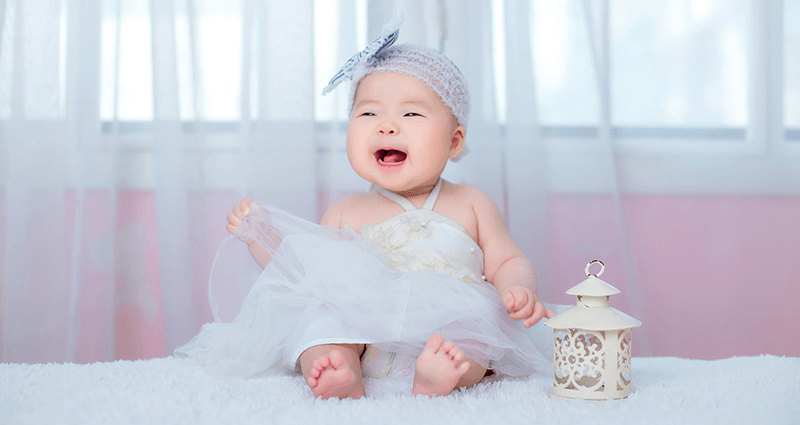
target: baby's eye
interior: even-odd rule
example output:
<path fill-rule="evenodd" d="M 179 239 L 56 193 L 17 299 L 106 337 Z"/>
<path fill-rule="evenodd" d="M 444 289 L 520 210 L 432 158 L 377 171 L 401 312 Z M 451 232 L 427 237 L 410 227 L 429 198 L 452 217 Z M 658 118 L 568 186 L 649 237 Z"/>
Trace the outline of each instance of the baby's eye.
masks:
<path fill-rule="evenodd" d="M 375 114 L 371 112 L 364 112 L 359 115 L 361 116 L 375 116 Z"/>
<path fill-rule="evenodd" d="M 413 117 L 420 116 L 420 117 L 423 115 L 414 112 L 410 112 L 408 114 L 407 112 L 404 116 L 409 117 Z"/>

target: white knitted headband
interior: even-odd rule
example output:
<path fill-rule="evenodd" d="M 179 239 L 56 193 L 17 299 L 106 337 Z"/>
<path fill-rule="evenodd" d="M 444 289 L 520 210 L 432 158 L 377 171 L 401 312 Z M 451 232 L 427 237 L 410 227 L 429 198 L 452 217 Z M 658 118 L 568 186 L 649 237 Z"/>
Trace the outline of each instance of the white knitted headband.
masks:
<path fill-rule="evenodd" d="M 427 84 L 441 99 L 446 106 L 451 109 L 459 124 L 466 128 L 469 115 L 469 95 L 465 78 L 453 62 L 440 52 L 423 46 L 403 45 L 390 47 L 396 41 L 403 18 L 402 12 L 398 12 L 390 22 L 383 27 L 381 36 L 374 41 L 364 50 L 358 53 L 348 60 L 332 79 L 322 92 L 324 96 L 344 80 L 352 80 L 350 103 L 351 109 L 358 83 L 366 76 L 373 73 L 385 71 L 397 72 L 412 76 Z"/>
<path fill-rule="evenodd" d="M 413 45 L 401 45 L 384 49 L 380 53 L 356 68 L 352 78 L 353 83 L 351 90 L 350 100 L 351 107 L 354 99 L 357 86 L 364 77 L 373 73 L 388 71 L 400 73 L 414 77 L 428 85 L 452 112 L 459 124 L 466 128 L 469 114 L 469 96 L 465 79 L 457 67 L 446 56 L 435 50 L 426 47 Z"/>

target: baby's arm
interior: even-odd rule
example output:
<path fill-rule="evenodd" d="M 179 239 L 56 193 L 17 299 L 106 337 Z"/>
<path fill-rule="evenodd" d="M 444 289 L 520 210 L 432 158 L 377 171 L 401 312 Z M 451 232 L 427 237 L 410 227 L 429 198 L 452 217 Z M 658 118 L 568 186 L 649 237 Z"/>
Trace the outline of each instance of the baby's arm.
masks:
<path fill-rule="evenodd" d="M 525 319 L 524 326 L 529 327 L 535 324 L 543 317 L 551 318 L 555 314 L 545 307 L 536 294 L 537 288 L 536 276 L 531 264 L 514 242 L 507 230 L 501 214 L 491 198 L 477 188 L 471 188 L 469 195 L 476 218 L 478 230 L 478 242 L 484 253 L 485 274 L 487 281 L 494 285 L 512 319 L 518 320 Z"/>
<path fill-rule="evenodd" d="M 227 219 L 228 223 L 226 228 L 229 233 L 236 235 L 239 239 L 247 244 L 250 254 L 263 270 L 272 258 L 270 252 L 255 239 L 258 233 L 248 235 L 241 232 L 241 227 L 245 218 L 249 216 L 252 208 L 258 208 L 251 198 L 243 198 L 242 201 L 234 206 L 232 212 L 228 214 Z M 334 204 L 326 211 L 321 220 L 321 224 L 332 227 L 341 228 L 343 223 L 343 212 L 346 208 L 343 200 Z M 273 241 L 277 241 L 281 238 L 275 232 L 263 223 L 256 223 L 261 225 L 261 237 Z"/>
<path fill-rule="evenodd" d="M 330 206 L 325 212 L 320 220 L 320 224 L 325 226 L 337 228 L 342 228 L 343 224 L 343 215 L 345 208 L 344 204 L 347 200 L 347 198 L 343 198 Z"/>
<path fill-rule="evenodd" d="M 238 235 L 236 236 L 248 245 L 248 250 L 254 259 L 263 270 L 272 258 L 268 250 L 262 246 L 254 239 L 245 235 L 237 234 L 237 230 L 243 223 L 244 218 L 250 215 L 250 208 L 254 201 L 250 198 L 244 198 L 240 203 L 235 205 L 232 212 L 227 215 L 228 224 L 226 228 L 229 233 Z M 267 235 L 273 233 L 270 229 L 266 229 Z"/>

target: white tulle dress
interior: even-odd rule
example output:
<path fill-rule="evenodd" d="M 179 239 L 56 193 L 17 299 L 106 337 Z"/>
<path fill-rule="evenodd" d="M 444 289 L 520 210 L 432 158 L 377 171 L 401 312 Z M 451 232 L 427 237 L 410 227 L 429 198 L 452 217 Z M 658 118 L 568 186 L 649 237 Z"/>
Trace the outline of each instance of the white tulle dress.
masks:
<path fill-rule="evenodd" d="M 377 225 L 363 225 L 358 233 L 348 227 L 340 229 L 314 224 L 273 207 L 257 204 L 241 228 L 241 234 L 256 240 L 271 253 L 272 259 L 263 271 L 245 271 L 254 263 L 241 242 L 232 236 L 221 245 L 211 272 L 210 300 L 216 321 L 203 326 L 199 334 L 187 344 L 175 350 L 176 356 L 191 357 L 222 375 L 247 376 L 278 365 L 297 371 L 299 354 L 311 346 L 333 343 L 364 343 L 369 347 L 362 361 L 365 376 L 409 378 L 413 373 L 413 361 L 433 334 L 437 333 L 454 342 L 470 358 L 498 373 L 515 376 L 530 374 L 535 371 L 550 372 L 552 360 L 544 355 L 551 343 L 552 333 L 540 328 L 541 323 L 529 329 L 510 319 L 494 287 L 483 279 L 483 251 L 458 223 L 432 211 L 442 184 L 440 180 L 421 209 L 417 209 L 405 198 L 379 188 L 374 189 L 404 207 L 405 212 Z M 235 310 L 240 298 L 235 295 L 238 285 L 250 286 L 233 321 L 226 322 L 219 306 L 222 298 Z"/>

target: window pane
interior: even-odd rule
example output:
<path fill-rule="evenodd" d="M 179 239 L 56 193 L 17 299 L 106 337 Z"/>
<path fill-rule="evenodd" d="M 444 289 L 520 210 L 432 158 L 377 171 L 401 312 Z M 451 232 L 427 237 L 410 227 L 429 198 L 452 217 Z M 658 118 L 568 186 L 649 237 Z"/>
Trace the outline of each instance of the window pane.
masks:
<path fill-rule="evenodd" d="M 547 125 L 597 125 L 599 116 L 598 91 L 595 82 L 590 46 L 581 1 L 537 1 L 532 3 L 532 17 L 531 34 L 534 53 L 534 70 L 541 123 Z"/>
<path fill-rule="evenodd" d="M 62 82 L 62 67 L 63 63 L 61 48 L 64 30 L 60 4 L 51 2 L 39 1 L 16 2 L 22 15 L 21 27 L 17 34 L 22 34 L 22 62 L 24 89 L 23 93 L 24 105 L 23 114 L 26 118 L 35 119 L 43 119 L 57 118 L 63 115 Z"/>
<path fill-rule="evenodd" d="M 677 125 L 682 126 L 725 127 L 729 126 L 742 127 L 747 125 L 748 70 L 747 65 L 750 28 L 748 24 L 749 3 L 744 0 L 670 0 L 647 2 L 632 0 L 611 0 L 610 7 L 612 74 L 612 120 L 618 125 L 651 126 Z"/>
<path fill-rule="evenodd" d="M 240 97 L 242 50 L 241 38 L 242 34 L 240 4 L 232 1 L 224 2 L 213 0 L 195 2 L 195 12 L 197 16 L 197 63 L 201 88 L 202 103 L 199 105 L 204 118 L 208 120 L 238 120 L 240 115 Z M 181 104 L 182 115 L 191 105 Z M 187 54 L 187 61 L 192 57 Z"/>
<path fill-rule="evenodd" d="M 178 76 L 179 110 L 182 119 L 195 119 L 195 109 L 202 113 L 202 118 L 208 120 L 236 120 L 239 116 L 239 96 L 241 57 L 241 28 L 239 2 L 193 1 L 194 27 L 190 23 L 191 18 L 186 2 L 178 1 L 175 12 L 175 65 Z M 101 119 L 111 120 L 116 106 L 119 120 L 153 120 L 151 18 L 147 0 L 105 0 L 102 27 L 102 48 Z M 194 32 L 197 57 L 192 56 L 192 28 Z M 117 22 L 117 3 L 121 9 L 119 26 Z M 115 78 L 118 78 L 117 91 L 115 95 Z M 198 93 L 194 92 L 195 86 L 199 87 Z"/>
<path fill-rule="evenodd" d="M 367 0 L 358 0 L 346 2 L 336 0 L 314 1 L 314 30 L 315 112 L 316 119 L 322 121 L 348 121 L 350 83 L 342 83 L 336 90 L 325 96 L 319 95 L 338 70 L 352 55 L 361 50 L 379 34 L 367 34 L 367 16 L 368 4 Z M 355 7 L 350 11 L 345 7 L 348 3 Z"/>
<path fill-rule="evenodd" d="M 784 99 L 784 125 L 787 127 L 796 128 L 800 127 L 800 7 L 800 1 L 796 0 L 784 0 L 784 29 L 785 33 L 784 44 L 784 88 L 785 92 Z"/>
<path fill-rule="evenodd" d="M 152 104 L 151 37 L 150 13 L 147 0 L 126 0 L 118 2 L 106 0 L 103 5 L 103 13 L 101 41 L 101 94 L 100 99 L 101 119 L 109 120 L 114 117 L 116 107 L 118 120 L 152 120 L 153 116 Z M 121 7 L 118 24 L 116 6 Z M 117 93 L 115 92 L 115 79 L 119 79 L 116 85 Z"/>
<path fill-rule="evenodd" d="M 7 119 L 11 117 L 12 113 L 13 89 L 13 60 L 15 30 L 14 25 L 16 12 L 15 7 L 15 2 L 0 3 L 0 9 L 5 5 L 5 9 L 1 10 L 4 22 L 0 22 L 3 33 L 0 34 L 0 119 Z"/>

